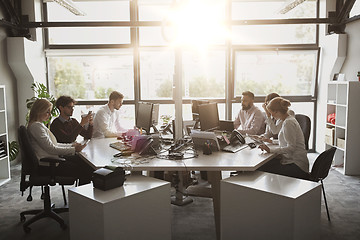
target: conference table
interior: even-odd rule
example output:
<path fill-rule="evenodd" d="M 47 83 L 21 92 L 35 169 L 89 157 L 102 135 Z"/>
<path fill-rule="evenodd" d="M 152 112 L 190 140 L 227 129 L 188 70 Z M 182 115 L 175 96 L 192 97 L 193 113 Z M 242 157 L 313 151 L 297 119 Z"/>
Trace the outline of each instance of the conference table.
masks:
<path fill-rule="evenodd" d="M 217 240 L 220 238 L 220 182 L 222 178 L 221 171 L 254 171 L 276 156 L 274 154 L 262 152 L 260 149 L 247 147 L 235 153 L 216 151 L 209 155 L 204 155 L 201 151 L 197 151 L 197 157 L 185 157 L 185 159 L 179 160 L 166 159 L 162 157 L 158 157 L 154 156 L 144 157 L 134 154 L 130 157 L 116 158 L 113 155 L 119 152 L 108 144 L 119 141 L 115 138 L 93 138 L 79 154 L 87 163 L 95 169 L 107 166 L 118 166 L 122 167 L 126 170 L 135 171 L 208 171 L 208 180 L 211 184 Z"/>

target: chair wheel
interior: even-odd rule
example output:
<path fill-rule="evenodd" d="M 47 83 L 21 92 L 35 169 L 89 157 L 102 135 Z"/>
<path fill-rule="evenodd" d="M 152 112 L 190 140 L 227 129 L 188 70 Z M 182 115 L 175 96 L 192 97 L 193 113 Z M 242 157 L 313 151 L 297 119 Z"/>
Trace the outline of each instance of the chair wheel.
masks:
<path fill-rule="evenodd" d="M 26 218 L 24 215 L 20 215 L 20 220 L 21 222 L 25 222 Z"/>
<path fill-rule="evenodd" d="M 23 227 L 24 232 L 26 233 L 30 233 L 31 232 L 31 228 L 29 227 Z"/>

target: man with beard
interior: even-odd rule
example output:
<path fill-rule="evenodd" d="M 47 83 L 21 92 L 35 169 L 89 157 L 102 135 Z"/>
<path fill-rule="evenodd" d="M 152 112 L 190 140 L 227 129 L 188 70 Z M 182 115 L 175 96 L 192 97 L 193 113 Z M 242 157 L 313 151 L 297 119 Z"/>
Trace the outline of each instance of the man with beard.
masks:
<path fill-rule="evenodd" d="M 94 138 L 115 137 L 119 136 L 128 129 L 123 128 L 120 124 L 120 116 L 118 111 L 121 107 L 123 102 L 124 95 L 116 91 L 114 91 L 110 94 L 108 103 L 100 108 L 97 112 L 94 119 L 94 131 L 93 136 Z"/>
<path fill-rule="evenodd" d="M 251 91 L 246 91 L 242 93 L 242 98 L 241 100 L 242 108 L 239 112 L 234 122 L 234 128 L 239 130 L 239 132 L 245 135 L 245 134 L 254 135 L 259 135 L 265 132 L 265 117 L 264 115 L 259 108 L 254 105 L 254 95 Z M 241 127 L 241 129 L 237 128 Z"/>
<path fill-rule="evenodd" d="M 74 99 L 69 96 L 60 96 L 56 102 L 56 106 L 59 110 L 60 114 L 58 118 L 54 119 L 50 127 L 51 132 L 55 135 L 56 138 L 59 143 L 72 143 L 75 141 L 79 134 L 85 138 L 83 139 L 89 139 L 92 137 L 93 125 L 93 120 L 91 112 L 84 116 L 82 116 L 80 123 L 75 119 L 70 117 L 73 115 L 74 107 L 76 103 Z"/>

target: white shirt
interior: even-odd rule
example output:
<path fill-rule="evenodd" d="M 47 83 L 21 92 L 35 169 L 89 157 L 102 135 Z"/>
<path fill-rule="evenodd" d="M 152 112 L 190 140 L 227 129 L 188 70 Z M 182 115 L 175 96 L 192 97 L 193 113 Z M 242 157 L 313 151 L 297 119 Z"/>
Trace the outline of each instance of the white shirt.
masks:
<path fill-rule="evenodd" d="M 120 117 L 119 112 L 120 111 L 116 110 L 111 111 L 108 105 L 109 104 L 106 104 L 99 109 L 95 115 L 93 123 L 93 136 L 94 138 L 115 137 L 126 131 L 126 129 L 120 126 Z"/>
<path fill-rule="evenodd" d="M 238 131 L 242 133 L 243 134 L 259 135 L 265 132 L 265 119 L 264 115 L 259 108 L 254 105 L 249 109 L 247 110 L 240 110 L 234 122 L 234 128 L 237 129 L 241 126 L 241 130 Z"/>
<path fill-rule="evenodd" d="M 270 151 L 271 152 L 279 154 L 282 154 L 281 164 L 289 164 L 293 163 L 295 164 L 304 171 L 308 173 L 309 171 L 309 162 L 307 156 L 307 151 L 305 148 L 304 138 L 303 133 L 298 122 L 297 121 L 294 116 L 288 116 L 283 122 L 278 138 L 279 146 L 273 146 L 269 145 Z"/>
<path fill-rule="evenodd" d="M 267 114 L 265 114 L 266 118 L 265 120 L 266 126 L 264 137 L 269 138 L 273 137 L 273 136 L 278 134 L 280 132 L 282 125 L 283 121 L 279 119 L 277 120 L 271 117 L 268 117 Z M 294 111 L 290 110 L 288 110 L 288 114 L 291 116 L 295 116 L 295 115 Z"/>
<path fill-rule="evenodd" d="M 46 157 L 53 157 L 57 158 L 61 155 L 71 155 L 75 154 L 75 147 L 72 146 L 72 144 L 58 143 L 55 136 L 52 133 L 42 122 L 33 122 L 27 129 L 29 134 L 30 142 L 33 147 L 35 153 L 39 160 Z M 39 165 L 45 166 L 49 166 L 49 163 L 44 163 L 39 161 Z"/>

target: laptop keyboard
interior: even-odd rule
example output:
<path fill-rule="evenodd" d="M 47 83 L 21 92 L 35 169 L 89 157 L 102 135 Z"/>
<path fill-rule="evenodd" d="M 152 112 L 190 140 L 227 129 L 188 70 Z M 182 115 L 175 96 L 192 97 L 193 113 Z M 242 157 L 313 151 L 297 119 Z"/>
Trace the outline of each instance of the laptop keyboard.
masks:
<path fill-rule="evenodd" d="M 122 142 L 113 142 L 115 143 L 110 143 L 110 147 L 114 148 L 120 151 L 126 151 L 131 149 L 131 147 Z"/>
<path fill-rule="evenodd" d="M 223 151 L 225 151 L 234 153 L 239 151 L 247 147 L 249 145 L 245 144 L 237 144 L 233 145 L 228 145 L 222 148 Z"/>

